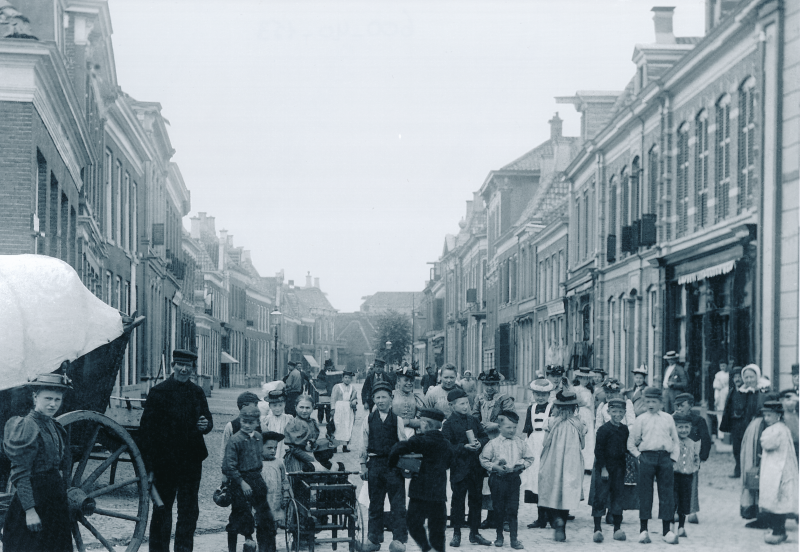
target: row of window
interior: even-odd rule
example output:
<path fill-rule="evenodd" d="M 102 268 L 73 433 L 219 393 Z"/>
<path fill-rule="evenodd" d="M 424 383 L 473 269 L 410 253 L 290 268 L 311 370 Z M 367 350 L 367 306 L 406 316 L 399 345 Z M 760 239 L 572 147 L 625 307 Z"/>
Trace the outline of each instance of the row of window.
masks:
<path fill-rule="evenodd" d="M 37 187 L 35 212 L 39 222 L 39 229 L 44 235 L 37 238 L 37 252 L 58 258 L 70 264 L 73 268 L 77 267 L 76 235 L 77 229 L 77 215 L 75 206 L 71 205 L 67 196 L 62 189 L 54 173 L 48 169 L 47 161 L 41 152 L 37 148 Z"/>
<path fill-rule="evenodd" d="M 669 241 L 674 236 L 679 238 L 752 208 L 756 185 L 755 133 L 756 113 L 755 80 L 750 76 L 738 90 L 738 110 L 731 110 L 732 99 L 728 93 L 719 98 L 712 111 L 702 108 L 693 120 L 681 123 L 676 131 L 675 176 L 676 222 L 672 222 L 672 197 L 671 180 L 667 175 L 671 160 L 669 155 L 659 157 L 659 149 L 656 144 L 648 151 L 646 167 L 647 197 L 643 197 L 640 185 L 640 159 L 636 156 L 630 166 L 611 176 L 608 182 L 608 217 L 607 234 L 616 238 L 607 242 L 609 262 L 616 258 L 616 252 L 633 251 L 641 242 L 636 232 L 645 232 L 637 224 L 644 213 L 655 215 L 663 222 L 660 239 Z M 592 217 L 591 184 L 581 198 L 575 199 L 574 212 L 576 217 L 575 260 L 584 259 L 589 254 L 590 228 Z M 733 170 L 732 147 L 736 145 L 736 171 Z M 667 151 L 671 148 L 672 137 L 667 135 Z M 632 232 L 626 240 L 625 228 Z"/>
<path fill-rule="evenodd" d="M 129 172 L 123 169 L 122 162 L 118 159 L 114 160 L 112 152 L 107 149 L 105 153 L 104 179 L 105 195 L 105 234 L 106 238 L 121 248 L 134 254 L 137 249 L 137 222 L 136 218 L 137 208 L 137 183 L 131 179 Z"/>

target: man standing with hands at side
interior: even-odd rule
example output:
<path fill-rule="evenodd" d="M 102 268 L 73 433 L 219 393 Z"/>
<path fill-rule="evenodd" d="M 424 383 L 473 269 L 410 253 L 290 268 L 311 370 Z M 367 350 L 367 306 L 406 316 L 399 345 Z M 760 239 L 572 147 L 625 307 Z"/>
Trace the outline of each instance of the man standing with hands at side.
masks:
<path fill-rule="evenodd" d="M 213 421 L 203 390 L 189 380 L 195 370 L 197 355 L 189 350 L 174 350 L 172 357 L 173 376 L 150 389 L 140 423 L 141 453 L 151 481 L 163 500 L 164 507 L 154 509 L 150 526 L 150 550 L 154 552 L 169 552 L 169 544 L 172 527 L 172 508 L 177 496 L 178 514 L 175 530 L 174 552 L 190 552 L 193 548 L 193 538 L 199 513 L 198 496 L 202 470 L 202 463 L 208 454 L 203 436 L 213 430 Z"/>

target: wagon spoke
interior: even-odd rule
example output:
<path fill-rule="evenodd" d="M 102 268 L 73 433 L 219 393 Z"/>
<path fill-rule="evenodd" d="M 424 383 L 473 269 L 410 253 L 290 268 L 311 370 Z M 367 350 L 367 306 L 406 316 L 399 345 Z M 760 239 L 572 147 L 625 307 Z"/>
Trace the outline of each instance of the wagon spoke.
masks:
<path fill-rule="evenodd" d="M 80 528 L 77 521 L 72 523 L 72 532 L 76 547 L 79 552 L 85 552 L 85 547 L 80 530 Z"/>
<path fill-rule="evenodd" d="M 72 486 L 79 486 L 80 480 L 84 472 L 90 458 L 91 453 L 93 449 L 101 428 L 100 424 L 96 424 L 94 431 L 91 436 L 86 445 L 83 455 L 79 464 L 77 467 L 72 479 Z"/>
<path fill-rule="evenodd" d="M 140 477 L 135 477 L 112 485 L 108 485 L 95 490 L 87 494 L 87 498 L 95 498 L 104 495 L 140 481 Z"/>
<path fill-rule="evenodd" d="M 100 533 L 85 517 L 81 516 L 80 521 L 93 535 L 109 552 L 115 552 L 113 545 L 106 539 Z"/>
<path fill-rule="evenodd" d="M 97 508 L 94 512 L 95 515 L 100 515 L 122 519 L 137 522 L 142 518 L 134 516 L 113 511 Z"/>
<path fill-rule="evenodd" d="M 115 461 L 120 457 L 120 455 L 128 449 L 127 445 L 125 443 L 101 463 L 82 484 L 81 487 L 84 491 L 88 490 L 102 473 Z"/>

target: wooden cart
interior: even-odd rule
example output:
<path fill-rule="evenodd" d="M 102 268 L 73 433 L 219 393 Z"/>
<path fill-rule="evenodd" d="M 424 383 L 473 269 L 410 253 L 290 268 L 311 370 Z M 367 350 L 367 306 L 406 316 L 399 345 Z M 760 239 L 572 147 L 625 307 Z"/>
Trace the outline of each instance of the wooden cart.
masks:
<path fill-rule="evenodd" d="M 144 321 L 144 316 L 137 319 L 123 317 L 123 334 L 113 341 L 96 349 L 72 362 L 66 372 L 73 382 L 73 390 L 65 394 L 61 415 L 56 418 L 68 432 L 73 464 L 69 474 L 64 474 L 68 487 L 68 496 L 75 548 L 81 552 L 99 545 L 112 552 L 115 545 L 125 545 L 127 552 L 137 552 L 145 535 L 150 503 L 150 490 L 144 464 L 132 432 L 138 428 L 138 420 L 135 415 L 130 417 L 131 423 L 127 428 L 107 415 L 112 413 L 110 399 L 132 330 Z M 26 414 L 30 409 L 30 391 L 22 386 L 0 391 L 0 433 L 9 417 Z M 0 490 L 13 491 L 7 486 L 11 462 L 0 452 Z M 14 492 L 0 492 L 0 527 Z"/>

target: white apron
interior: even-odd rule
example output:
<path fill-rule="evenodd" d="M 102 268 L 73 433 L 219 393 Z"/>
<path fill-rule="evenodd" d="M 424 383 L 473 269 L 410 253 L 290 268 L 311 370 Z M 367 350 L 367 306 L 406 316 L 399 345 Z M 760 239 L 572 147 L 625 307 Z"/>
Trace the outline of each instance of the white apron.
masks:
<path fill-rule="evenodd" d="M 552 403 L 548 403 L 544 413 L 534 414 L 535 409 L 532 406 L 532 425 L 534 430 L 526 440 L 529 453 L 534 459 L 530 467 L 523 471 L 521 478 L 522 482 L 521 489 L 530 491 L 535 494 L 538 494 L 538 487 L 540 458 L 543 447 L 543 442 L 546 434 L 544 430 L 552 407 Z"/>
<path fill-rule="evenodd" d="M 348 443 L 351 439 L 353 426 L 355 419 L 355 414 L 352 409 L 350 399 L 354 391 L 352 386 L 346 386 L 343 384 L 337 384 L 341 391 L 343 400 L 337 401 L 334 405 L 334 423 L 336 428 L 334 439 L 341 442 Z"/>

